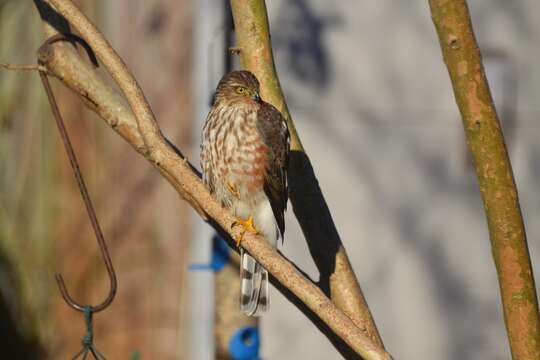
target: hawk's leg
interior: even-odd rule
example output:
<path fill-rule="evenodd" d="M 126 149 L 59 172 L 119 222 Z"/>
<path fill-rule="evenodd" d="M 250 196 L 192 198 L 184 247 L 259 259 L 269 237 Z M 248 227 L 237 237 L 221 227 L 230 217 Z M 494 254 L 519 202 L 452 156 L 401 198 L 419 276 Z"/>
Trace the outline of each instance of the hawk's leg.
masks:
<path fill-rule="evenodd" d="M 252 214 L 251 214 L 247 220 L 241 220 L 239 219 L 233 222 L 232 227 L 233 228 L 236 226 L 242 226 L 243 230 L 240 235 L 238 239 L 236 239 L 236 247 L 240 247 L 241 242 L 246 232 L 249 232 L 255 235 L 258 235 L 259 233 L 255 227 L 254 227 Z"/>

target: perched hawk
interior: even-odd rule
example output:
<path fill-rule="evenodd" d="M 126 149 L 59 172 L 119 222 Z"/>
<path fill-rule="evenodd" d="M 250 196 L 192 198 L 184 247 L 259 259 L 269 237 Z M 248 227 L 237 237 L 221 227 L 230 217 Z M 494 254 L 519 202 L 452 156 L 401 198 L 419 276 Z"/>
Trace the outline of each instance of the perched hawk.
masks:
<path fill-rule="evenodd" d="M 276 247 L 279 238 L 283 239 L 285 225 L 284 216 L 288 195 L 286 175 L 289 149 L 289 133 L 285 119 L 276 108 L 262 100 L 259 95 L 259 82 L 250 71 L 234 71 L 225 75 L 218 84 L 211 109 L 203 129 L 201 151 L 201 165 L 203 172 L 203 181 L 214 195 L 225 207 L 230 208 L 238 220 L 235 224 L 243 226 L 243 234 L 247 231 L 260 234 L 272 245 Z M 269 309 L 268 288 L 268 272 L 241 248 L 241 310 L 248 315 L 256 316 L 265 312 Z M 236 245 L 240 246 L 241 238 Z"/>

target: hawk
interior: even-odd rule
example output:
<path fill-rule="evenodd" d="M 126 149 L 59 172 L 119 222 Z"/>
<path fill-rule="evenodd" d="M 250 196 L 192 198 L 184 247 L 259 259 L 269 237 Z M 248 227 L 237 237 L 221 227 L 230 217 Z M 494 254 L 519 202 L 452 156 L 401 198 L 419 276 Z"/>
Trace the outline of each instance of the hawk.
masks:
<path fill-rule="evenodd" d="M 287 180 L 287 168 L 289 149 L 289 133 L 285 119 L 276 108 L 262 100 L 259 95 L 259 82 L 250 71 L 234 71 L 224 75 L 217 87 L 211 108 L 203 128 L 201 150 L 201 165 L 204 183 L 224 207 L 229 208 L 238 220 L 233 225 L 243 226 L 242 235 L 237 242 L 239 248 L 244 234 L 248 232 L 262 235 L 272 246 L 276 247 L 279 239 L 283 240 L 285 227 L 284 214 L 288 197 Z M 241 299 L 240 304 L 241 311 L 251 316 L 257 316 L 267 311 L 269 307 L 268 272 L 244 250 L 240 248 Z"/>

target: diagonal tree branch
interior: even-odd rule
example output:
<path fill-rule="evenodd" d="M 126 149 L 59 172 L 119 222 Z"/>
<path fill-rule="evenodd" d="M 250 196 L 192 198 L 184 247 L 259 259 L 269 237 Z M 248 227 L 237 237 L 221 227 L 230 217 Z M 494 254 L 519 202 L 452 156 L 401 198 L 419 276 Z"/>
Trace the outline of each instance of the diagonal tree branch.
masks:
<path fill-rule="evenodd" d="M 155 166 L 174 187 L 182 197 L 203 214 L 208 216 L 209 221 L 233 237 L 239 236 L 240 229 L 234 230 L 230 227 L 235 219 L 213 199 L 187 161 L 181 155 L 163 136 L 147 103 L 141 90 L 125 65 L 96 28 L 91 24 L 71 1 L 63 0 L 34 0 L 38 6 L 49 3 L 75 28 L 94 50 L 98 58 L 102 61 L 124 93 L 133 112 L 134 118 L 129 116 L 126 111 L 117 111 L 123 105 L 117 94 L 110 97 L 118 103 L 111 103 L 109 98 L 99 98 L 94 89 L 86 87 L 83 79 L 77 82 L 72 80 L 80 75 L 93 78 L 95 74 L 81 72 L 80 68 L 71 68 L 72 73 L 68 73 L 69 67 L 60 66 L 56 68 L 52 59 L 60 59 L 68 53 L 65 44 L 59 57 L 51 56 L 57 53 L 42 48 L 40 58 L 49 71 L 80 94 L 92 108 L 98 112 L 116 130 Z M 251 235 L 244 238 L 242 244 L 273 276 L 324 322 L 326 326 L 361 356 L 366 359 L 391 359 L 390 355 L 374 343 L 341 311 L 328 299 L 320 289 L 302 275 L 296 268 L 260 237 Z M 103 89 L 104 84 L 99 81 L 90 81 L 98 88 Z M 45 16 L 44 21 L 54 23 L 57 19 Z M 98 101 L 109 102 L 109 107 Z M 62 44 L 54 44 L 53 49 Z M 71 55 L 77 56 L 73 50 Z"/>
<path fill-rule="evenodd" d="M 264 0 L 230 0 L 236 32 L 237 45 L 235 49 L 239 52 L 242 66 L 255 74 L 261 83 L 262 97 L 280 110 L 287 120 L 291 135 L 291 152 L 288 176 L 290 198 L 294 212 L 300 224 L 311 253 L 320 273 L 319 285 L 338 307 L 346 313 L 375 343 L 384 348 L 383 344 L 370 311 L 334 223 L 329 209 L 318 183 L 315 173 L 308 156 L 305 152 L 287 107 L 274 65 L 266 5 Z"/>
<path fill-rule="evenodd" d="M 452 83 L 457 104 L 461 113 L 468 145 L 472 154 L 487 219 L 494 259 L 497 270 L 506 326 L 513 359 L 540 359 L 540 323 L 536 291 L 516 185 L 496 110 L 490 92 L 482 63 L 479 49 L 475 39 L 466 0 L 429 0 L 433 22 L 436 28 L 443 55 Z"/>

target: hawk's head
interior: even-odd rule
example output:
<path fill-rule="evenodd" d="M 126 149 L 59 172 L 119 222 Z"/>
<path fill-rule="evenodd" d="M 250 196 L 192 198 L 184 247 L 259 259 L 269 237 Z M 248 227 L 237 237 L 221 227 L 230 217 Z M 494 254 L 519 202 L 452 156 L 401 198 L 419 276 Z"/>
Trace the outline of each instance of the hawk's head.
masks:
<path fill-rule="evenodd" d="M 228 73 L 223 76 L 218 85 L 214 97 L 214 102 L 225 100 L 224 101 L 232 102 L 250 100 L 254 100 L 258 102 L 261 100 L 259 94 L 259 83 L 256 77 L 249 71 L 242 70 L 240 71 L 233 71 Z"/>

